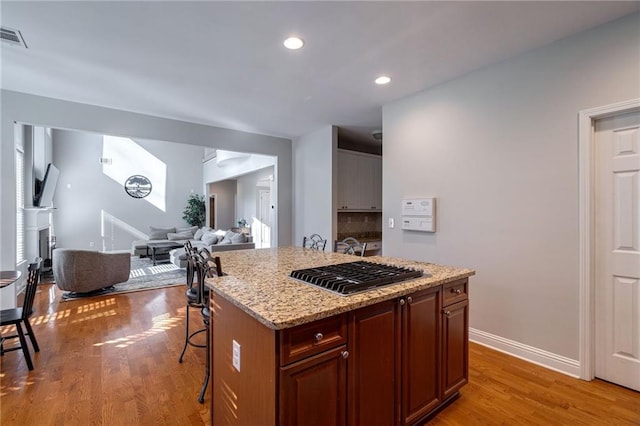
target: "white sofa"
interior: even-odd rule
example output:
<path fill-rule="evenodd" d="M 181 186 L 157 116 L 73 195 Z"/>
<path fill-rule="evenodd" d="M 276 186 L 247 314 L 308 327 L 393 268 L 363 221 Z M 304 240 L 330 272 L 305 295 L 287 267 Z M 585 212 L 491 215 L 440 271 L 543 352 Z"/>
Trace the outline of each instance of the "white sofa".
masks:
<path fill-rule="evenodd" d="M 148 242 L 171 241 L 183 244 L 189 240 L 194 247 L 206 247 L 211 253 L 215 252 L 248 249 L 254 249 L 255 245 L 251 236 L 229 230 L 217 230 L 206 227 L 200 228 L 196 227 L 184 228 L 160 228 L 150 227 L 149 239 L 145 240 L 137 240 L 132 242 L 132 255 L 144 257 L 150 255 L 148 248 Z M 170 251 L 170 260 L 179 267 L 186 267 L 186 258 L 183 247 Z"/>

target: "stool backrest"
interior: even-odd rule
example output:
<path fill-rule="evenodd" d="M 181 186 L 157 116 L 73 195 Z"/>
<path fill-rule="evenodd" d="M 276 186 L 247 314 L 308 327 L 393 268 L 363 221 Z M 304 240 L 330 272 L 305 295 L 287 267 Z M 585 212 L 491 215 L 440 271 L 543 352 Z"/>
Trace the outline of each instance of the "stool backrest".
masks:
<path fill-rule="evenodd" d="M 324 251 L 326 247 L 327 240 L 322 238 L 319 234 L 313 234 L 308 237 L 304 236 L 302 244 L 303 248 L 308 248 L 320 251 Z"/>
<path fill-rule="evenodd" d="M 337 252 L 347 254 L 356 255 L 364 257 L 366 249 L 367 243 L 361 243 L 353 237 L 348 237 L 341 241 L 334 241 L 334 252 Z"/>

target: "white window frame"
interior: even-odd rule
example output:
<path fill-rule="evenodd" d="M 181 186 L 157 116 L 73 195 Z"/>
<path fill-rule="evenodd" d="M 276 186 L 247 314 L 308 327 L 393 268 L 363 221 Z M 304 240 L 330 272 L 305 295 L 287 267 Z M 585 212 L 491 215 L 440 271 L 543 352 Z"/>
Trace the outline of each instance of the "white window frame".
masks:
<path fill-rule="evenodd" d="M 20 146 L 16 145 L 15 158 L 16 204 L 16 266 L 23 264 L 26 260 L 25 233 L 25 212 L 24 208 L 25 198 L 25 156 L 24 149 Z"/>

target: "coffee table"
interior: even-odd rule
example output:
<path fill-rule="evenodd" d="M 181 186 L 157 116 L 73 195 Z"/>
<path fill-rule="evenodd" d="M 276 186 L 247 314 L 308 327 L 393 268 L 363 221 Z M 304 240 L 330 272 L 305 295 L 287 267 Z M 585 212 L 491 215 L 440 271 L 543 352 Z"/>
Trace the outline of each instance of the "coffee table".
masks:
<path fill-rule="evenodd" d="M 170 251 L 174 249 L 183 247 L 183 243 L 171 241 L 164 241 L 160 242 L 149 242 L 147 245 L 150 250 L 151 248 L 151 254 L 154 267 L 158 263 L 162 261 L 167 261 L 169 260 L 168 256 L 166 259 L 158 257 L 161 256 L 168 255 Z"/>

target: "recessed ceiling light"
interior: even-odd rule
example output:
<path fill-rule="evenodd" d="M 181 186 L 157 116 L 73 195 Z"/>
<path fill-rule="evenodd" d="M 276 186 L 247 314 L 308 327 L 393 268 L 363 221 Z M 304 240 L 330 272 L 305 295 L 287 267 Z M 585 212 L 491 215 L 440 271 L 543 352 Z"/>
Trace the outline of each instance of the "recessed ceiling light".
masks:
<path fill-rule="evenodd" d="M 379 85 L 381 85 L 388 84 L 391 80 L 391 78 L 383 75 L 384 76 L 379 76 L 379 77 L 375 79 L 375 83 Z"/>
<path fill-rule="evenodd" d="M 304 45 L 304 41 L 301 38 L 297 37 L 289 37 L 283 43 L 285 47 L 289 49 L 294 50 L 300 49 Z"/>

